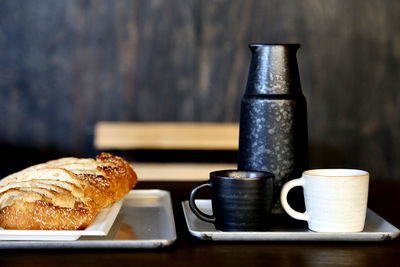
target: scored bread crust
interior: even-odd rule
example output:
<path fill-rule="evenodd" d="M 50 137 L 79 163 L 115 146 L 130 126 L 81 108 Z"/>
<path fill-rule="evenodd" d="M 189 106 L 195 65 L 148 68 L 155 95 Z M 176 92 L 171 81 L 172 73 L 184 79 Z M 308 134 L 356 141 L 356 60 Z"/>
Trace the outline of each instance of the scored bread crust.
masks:
<path fill-rule="evenodd" d="M 63 158 L 32 166 L 21 171 L 10 175 L 0 180 L 0 226 L 6 229 L 31 230 L 77 230 L 84 229 L 90 225 L 100 210 L 124 197 L 137 183 L 137 178 L 136 174 L 128 162 L 121 158 L 107 153 L 102 153 L 94 159 Z"/>

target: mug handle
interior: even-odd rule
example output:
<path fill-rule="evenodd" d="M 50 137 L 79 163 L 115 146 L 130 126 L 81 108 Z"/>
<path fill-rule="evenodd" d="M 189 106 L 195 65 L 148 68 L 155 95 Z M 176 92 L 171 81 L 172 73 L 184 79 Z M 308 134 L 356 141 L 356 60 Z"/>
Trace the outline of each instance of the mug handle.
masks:
<path fill-rule="evenodd" d="M 290 207 L 287 200 L 287 196 L 290 190 L 295 187 L 300 186 L 304 187 L 304 178 L 298 178 L 300 179 L 295 179 L 288 182 L 283 186 L 281 192 L 280 196 L 281 202 L 283 208 L 288 214 L 290 216 L 298 220 L 301 220 L 308 221 L 308 217 L 309 217 L 307 212 L 302 213 L 294 210 L 294 209 Z"/>
<path fill-rule="evenodd" d="M 199 209 L 196 205 L 194 199 L 195 201 L 195 195 L 199 189 L 207 187 L 211 187 L 211 185 L 209 181 L 206 181 L 194 187 L 191 192 L 189 201 L 189 205 L 192 211 L 196 216 L 202 220 L 207 222 L 214 223 L 215 221 L 215 217 L 212 215 L 210 215 L 206 214 Z"/>

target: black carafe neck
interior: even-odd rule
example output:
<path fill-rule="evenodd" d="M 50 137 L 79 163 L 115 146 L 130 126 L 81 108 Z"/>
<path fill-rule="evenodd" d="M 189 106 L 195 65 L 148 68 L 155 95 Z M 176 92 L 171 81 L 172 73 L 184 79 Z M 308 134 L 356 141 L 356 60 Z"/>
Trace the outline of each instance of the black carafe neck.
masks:
<path fill-rule="evenodd" d="M 302 95 L 298 68 L 297 64 L 296 53 L 300 45 L 298 44 L 249 44 L 252 54 L 247 85 L 246 88 L 245 95 L 249 96 L 262 95 Z"/>

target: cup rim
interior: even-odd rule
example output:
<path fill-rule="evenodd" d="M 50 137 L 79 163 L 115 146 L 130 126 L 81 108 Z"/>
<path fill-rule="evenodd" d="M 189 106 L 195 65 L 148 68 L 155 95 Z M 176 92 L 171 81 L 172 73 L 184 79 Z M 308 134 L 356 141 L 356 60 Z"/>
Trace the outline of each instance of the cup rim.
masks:
<path fill-rule="evenodd" d="M 227 169 L 225 170 L 219 170 L 211 172 L 210 173 L 210 179 L 214 178 L 223 179 L 248 180 L 256 180 L 266 178 L 273 178 L 275 177 L 273 173 L 264 171 L 248 170 L 243 170 Z M 243 175 L 243 177 L 235 177 L 229 176 L 228 172 L 229 173 L 251 173 L 257 176 L 251 177 L 244 177 L 248 175 Z"/>
<path fill-rule="evenodd" d="M 343 178 L 359 178 L 368 177 L 370 173 L 364 170 L 356 169 L 351 169 L 335 168 L 331 169 L 327 168 L 329 169 L 312 169 L 304 171 L 303 174 L 304 175 L 311 177 L 316 177 Z"/>

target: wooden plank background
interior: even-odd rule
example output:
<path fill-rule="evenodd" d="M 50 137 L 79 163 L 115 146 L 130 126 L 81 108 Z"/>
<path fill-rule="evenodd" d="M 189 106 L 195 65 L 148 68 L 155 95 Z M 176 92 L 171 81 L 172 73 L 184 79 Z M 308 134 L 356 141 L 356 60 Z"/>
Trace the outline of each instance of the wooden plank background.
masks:
<path fill-rule="evenodd" d="M 94 125 L 98 121 L 133 121 L 137 122 L 158 121 L 237 122 L 239 117 L 240 99 L 246 84 L 250 55 L 247 44 L 251 42 L 297 42 L 302 44 L 298 56 L 303 91 L 308 101 L 310 160 L 311 167 L 350 167 L 370 170 L 374 178 L 400 178 L 400 1 L 278 0 L 265 1 L 251 0 L 242 1 L 236 0 L 142 0 L 96 1 L 38 0 L 26 1 L 2 0 L 0 4 L 0 139 L 2 174 L 18 166 L 20 159 L 35 161 L 60 155 L 88 156 L 96 153 L 93 144 Z"/>
<path fill-rule="evenodd" d="M 171 123 L 154 123 L 148 122 L 144 123 L 122 122 L 98 122 L 95 127 L 94 146 L 99 150 L 158 150 L 182 150 L 215 151 L 237 151 L 239 144 L 239 123 L 179 123 L 175 122 Z"/>

